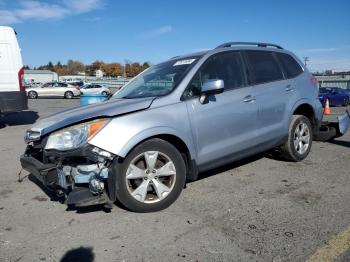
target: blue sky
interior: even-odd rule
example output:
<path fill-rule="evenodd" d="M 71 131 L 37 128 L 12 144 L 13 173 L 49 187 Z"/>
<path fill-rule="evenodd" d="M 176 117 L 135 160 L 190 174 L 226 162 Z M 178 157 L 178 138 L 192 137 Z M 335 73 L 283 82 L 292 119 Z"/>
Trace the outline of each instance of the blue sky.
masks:
<path fill-rule="evenodd" d="M 22 0 L 16 1 L 0 0 L 0 25 L 11 25 L 16 29 L 22 50 L 24 63 L 33 66 L 60 61 L 64 63 L 69 59 L 76 59 L 88 64 L 98 59 L 108 62 L 116 62 L 133 61 L 157 63 L 176 55 L 212 48 L 226 41 L 261 41 L 277 43 L 294 52 L 300 57 L 308 56 L 310 60 L 309 67 L 313 70 L 333 69 L 338 70 L 350 70 L 350 0 L 325 0 L 262 1 L 218 0 L 214 1 L 180 0 L 173 1 L 149 0 L 120 1 L 116 0 L 64 0 L 40 1 Z"/>

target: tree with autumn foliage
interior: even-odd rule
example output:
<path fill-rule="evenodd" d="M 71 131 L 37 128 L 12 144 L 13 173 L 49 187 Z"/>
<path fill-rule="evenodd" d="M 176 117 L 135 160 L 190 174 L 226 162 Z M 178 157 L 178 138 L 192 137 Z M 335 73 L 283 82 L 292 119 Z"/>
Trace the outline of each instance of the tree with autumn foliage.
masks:
<path fill-rule="evenodd" d="M 75 75 L 83 72 L 87 75 L 91 76 L 95 75 L 95 70 L 102 70 L 107 77 L 116 77 L 124 75 L 124 67 L 125 69 L 126 77 L 133 77 L 137 75 L 149 67 L 149 63 L 146 62 L 141 65 L 140 63 L 136 62 L 132 63 L 128 63 L 124 66 L 120 63 L 105 63 L 101 60 L 97 60 L 89 65 L 84 65 L 82 62 L 71 59 L 67 61 L 67 64 L 62 64 L 59 60 L 55 66 L 51 61 L 46 65 L 38 67 L 37 69 L 55 71 L 59 76 L 66 75 Z"/>

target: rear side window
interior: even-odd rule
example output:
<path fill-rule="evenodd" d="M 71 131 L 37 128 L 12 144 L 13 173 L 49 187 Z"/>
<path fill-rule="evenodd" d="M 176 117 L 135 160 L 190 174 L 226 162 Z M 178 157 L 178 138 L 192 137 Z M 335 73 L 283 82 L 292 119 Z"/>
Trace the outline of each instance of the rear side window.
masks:
<path fill-rule="evenodd" d="M 297 76 L 303 72 L 303 70 L 302 68 L 296 60 L 291 56 L 287 54 L 281 53 L 276 53 L 277 56 L 282 66 L 287 78 L 293 78 Z"/>
<path fill-rule="evenodd" d="M 245 79 L 243 71 L 243 67 L 240 54 L 239 52 L 226 52 L 212 55 L 198 71 L 190 83 L 183 96 L 185 99 L 200 95 L 201 89 L 203 84 L 206 80 L 219 79 L 224 80 L 224 86 L 225 90 L 233 89 L 245 86 Z"/>
<path fill-rule="evenodd" d="M 253 74 L 253 79 L 255 84 L 259 84 L 274 81 L 283 79 L 282 72 L 275 58 L 273 57 L 272 52 L 258 51 L 246 51 L 247 59 Z"/>

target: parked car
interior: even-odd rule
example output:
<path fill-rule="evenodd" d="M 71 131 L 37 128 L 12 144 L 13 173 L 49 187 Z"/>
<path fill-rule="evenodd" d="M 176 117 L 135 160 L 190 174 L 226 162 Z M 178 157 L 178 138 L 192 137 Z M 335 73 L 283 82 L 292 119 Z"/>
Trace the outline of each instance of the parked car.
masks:
<path fill-rule="evenodd" d="M 22 59 L 19 45 L 17 40 L 16 33 L 13 28 L 5 26 L 0 26 L 0 115 L 6 113 L 20 111 L 28 109 L 28 103 L 24 85 L 23 81 L 24 71 Z"/>
<path fill-rule="evenodd" d="M 30 83 L 26 83 L 25 86 L 26 89 L 30 88 L 39 87 L 40 87 L 44 84 L 40 82 L 32 82 Z"/>
<path fill-rule="evenodd" d="M 106 87 L 102 85 L 98 84 L 86 84 L 80 88 L 80 91 L 82 95 L 87 94 L 99 94 L 107 96 L 111 94 L 111 91 Z"/>
<path fill-rule="evenodd" d="M 27 148 L 21 159 L 22 167 L 37 177 L 45 185 L 65 196 L 67 205 L 82 206 L 118 201 L 130 210 L 137 212 L 151 212 L 166 208 L 178 198 L 187 180 L 196 180 L 199 173 L 254 154 L 277 147 L 282 157 L 290 161 L 301 161 L 307 157 L 311 149 L 313 136 L 319 130 L 323 109 L 318 97 L 317 81 L 295 55 L 277 45 L 261 43 L 226 43 L 212 50 L 173 58 L 165 62 L 152 66 L 127 84 L 107 102 L 71 109 L 41 120 L 26 133 Z"/>
<path fill-rule="evenodd" d="M 75 82 L 65 82 L 76 87 L 79 89 L 84 85 L 87 84 L 83 81 L 79 81 Z"/>
<path fill-rule="evenodd" d="M 69 84 L 60 82 L 49 82 L 37 87 L 31 87 L 26 89 L 27 94 L 29 98 L 34 99 L 38 98 L 39 97 L 63 97 L 67 99 L 71 99 L 72 98 L 80 95 L 80 93 L 79 89 Z"/>
<path fill-rule="evenodd" d="M 347 90 L 337 87 L 321 87 L 319 91 L 319 98 L 322 105 L 325 105 L 327 98 L 329 101 L 330 106 L 345 106 L 349 105 L 350 98 L 350 94 Z"/>

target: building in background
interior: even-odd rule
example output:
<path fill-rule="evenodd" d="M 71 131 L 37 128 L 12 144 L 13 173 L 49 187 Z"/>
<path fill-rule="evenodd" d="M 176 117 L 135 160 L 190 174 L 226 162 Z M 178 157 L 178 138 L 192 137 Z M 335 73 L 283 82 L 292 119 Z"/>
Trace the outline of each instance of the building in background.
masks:
<path fill-rule="evenodd" d="M 95 71 L 95 74 L 96 78 L 103 78 L 104 74 L 105 73 L 101 70 L 99 69 Z"/>
<path fill-rule="evenodd" d="M 54 81 L 58 81 L 58 77 L 57 73 L 47 70 L 24 70 L 24 81 L 26 84 L 35 83 L 44 83 Z"/>

